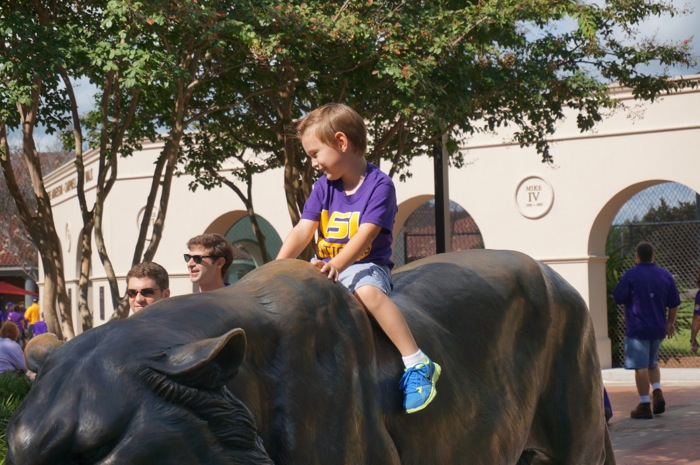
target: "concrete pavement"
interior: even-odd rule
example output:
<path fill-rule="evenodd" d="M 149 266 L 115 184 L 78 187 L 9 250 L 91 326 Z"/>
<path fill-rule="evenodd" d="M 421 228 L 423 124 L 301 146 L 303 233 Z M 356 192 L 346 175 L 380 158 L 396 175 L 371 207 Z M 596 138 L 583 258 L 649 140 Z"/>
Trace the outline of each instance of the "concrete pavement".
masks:
<path fill-rule="evenodd" d="M 662 369 L 661 376 L 662 388 L 666 402 L 666 412 L 649 420 L 637 420 L 629 418 L 630 411 L 635 408 L 639 401 L 634 382 L 634 372 L 622 369 L 602 370 L 603 380 L 613 407 L 613 416 L 609 423 L 609 428 L 617 465 L 648 465 L 653 464 L 676 465 L 700 465 L 700 369 L 688 369 L 680 368 Z"/>

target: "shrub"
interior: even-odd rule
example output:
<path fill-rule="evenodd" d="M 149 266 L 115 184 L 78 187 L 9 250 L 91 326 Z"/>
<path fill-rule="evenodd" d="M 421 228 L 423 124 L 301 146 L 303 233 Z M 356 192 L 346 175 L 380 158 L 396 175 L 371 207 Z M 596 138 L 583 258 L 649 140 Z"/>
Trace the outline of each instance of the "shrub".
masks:
<path fill-rule="evenodd" d="M 7 451 L 5 436 L 7 425 L 13 413 L 18 407 L 29 391 L 32 385 L 30 380 L 25 376 L 13 372 L 0 373 L 0 464 L 4 464 Z"/>

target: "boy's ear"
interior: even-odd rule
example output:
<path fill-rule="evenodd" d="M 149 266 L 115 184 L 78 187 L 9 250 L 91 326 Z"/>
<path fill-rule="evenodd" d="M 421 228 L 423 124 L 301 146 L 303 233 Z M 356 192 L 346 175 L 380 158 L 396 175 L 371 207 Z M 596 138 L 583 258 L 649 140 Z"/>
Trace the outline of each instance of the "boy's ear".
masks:
<path fill-rule="evenodd" d="M 348 150 L 349 145 L 349 141 L 346 134 L 342 132 L 338 131 L 339 132 L 336 132 L 334 136 L 338 147 L 342 152 Z"/>

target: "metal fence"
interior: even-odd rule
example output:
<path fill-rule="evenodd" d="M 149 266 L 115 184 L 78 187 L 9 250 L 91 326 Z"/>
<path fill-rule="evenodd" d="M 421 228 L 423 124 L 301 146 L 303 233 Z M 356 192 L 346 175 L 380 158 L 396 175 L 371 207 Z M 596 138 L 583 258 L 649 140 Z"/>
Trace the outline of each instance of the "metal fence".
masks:
<path fill-rule="evenodd" d="M 700 367 L 700 356 L 691 353 L 689 338 L 695 295 L 698 290 L 695 281 L 700 265 L 700 207 L 697 193 L 685 186 L 675 183 L 663 183 L 640 192 L 629 200 L 620 210 L 613 222 L 608 238 L 606 249 L 608 257 L 608 291 L 611 292 L 619 276 L 634 265 L 636 245 L 641 241 L 651 242 L 655 250 L 655 262 L 672 273 L 679 289 L 682 303 L 679 309 L 676 326 L 676 336 L 663 342 L 660 353 L 660 367 Z M 624 361 L 623 343 L 625 326 L 622 309 L 608 299 L 608 318 L 609 332 L 612 342 L 612 366 L 622 366 Z"/>
<path fill-rule="evenodd" d="M 412 213 L 400 231 L 394 244 L 394 253 L 393 258 L 397 267 L 422 258 L 436 254 L 435 201 L 430 199 Z M 451 250 L 484 249 L 482 236 L 475 222 L 469 213 L 457 203 L 450 201 L 450 224 Z"/>

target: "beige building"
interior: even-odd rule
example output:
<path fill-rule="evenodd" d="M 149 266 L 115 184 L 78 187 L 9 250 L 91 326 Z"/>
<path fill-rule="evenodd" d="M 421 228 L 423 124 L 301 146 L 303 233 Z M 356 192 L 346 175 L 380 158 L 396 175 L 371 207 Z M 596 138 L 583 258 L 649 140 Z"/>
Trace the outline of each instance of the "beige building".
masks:
<path fill-rule="evenodd" d="M 612 366 L 606 314 L 605 245 L 610 223 L 622 205 L 639 191 L 656 184 L 673 181 L 700 193 L 700 91 L 690 90 L 662 97 L 652 104 L 635 101 L 626 89 L 613 91 L 628 107 L 611 114 L 590 133 L 579 133 L 573 121 L 565 121 L 552 138 L 553 164 L 543 164 L 534 149 L 523 149 L 510 142 L 508 134 L 482 135 L 464 141 L 465 167 L 449 169 L 449 198 L 467 211 L 478 226 L 485 248 L 520 250 L 552 266 L 582 294 L 593 316 L 602 367 Z M 170 271 L 172 295 L 193 292 L 182 256 L 188 238 L 206 231 L 225 234 L 248 251 L 252 260 L 237 265 L 241 271 L 259 261 L 254 240 L 247 231 L 244 206 L 229 188 L 189 191 L 190 176 L 175 177 L 162 240 L 154 260 Z M 123 277 L 128 271 L 152 174 L 153 162 L 161 147 L 152 143 L 130 158 L 120 160 L 119 177 L 107 201 L 104 220 L 105 237 L 116 272 Z M 75 172 L 71 163 L 47 177 L 46 186 L 52 197 L 56 225 L 63 241 L 66 275 L 73 297 L 77 293 L 79 250 L 76 243 L 81 222 L 75 191 Z M 253 198 L 257 214 L 263 219 L 273 250 L 291 229 L 283 191 L 283 172 L 279 170 L 258 175 L 254 181 Z M 427 156 L 416 160 L 412 167 L 413 177 L 406 183 L 396 182 L 399 205 L 396 234 L 414 211 L 434 196 L 433 160 Z M 112 313 L 104 271 L 96 252 L 93 258 L 91 301 L 95 324 L 102 324 Z M 96 152 L 87 155 L 87 188 L 94 186 Z"/>

